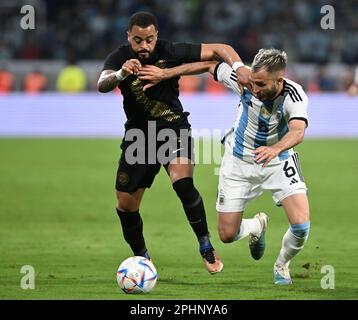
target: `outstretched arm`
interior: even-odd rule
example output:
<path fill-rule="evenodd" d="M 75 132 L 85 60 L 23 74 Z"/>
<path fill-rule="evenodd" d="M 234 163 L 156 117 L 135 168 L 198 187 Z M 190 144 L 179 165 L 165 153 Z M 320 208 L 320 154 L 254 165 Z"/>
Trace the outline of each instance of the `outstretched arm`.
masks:
<path fill-rule="evenodd" d="M 251 71 L 249 68 L 245 67 L 236 51 L 231 46 L 224 44 L 201 44 L 201 54 L 200 58 L 203 62 L 198 62 L 185 64 L 169 69 L 161 69 L 154 66 L 146 66 L 141 69 L 138 75 L 140 80 L 145 80 L 150 82 L 142 88 L 145 90 L 161 81 L 177 76 L 195 74 L 206 72 L 210 71 L 213 75 L 217 61 L 213 61 L 220 58 L 235 70 L 237 77 L 237 84 L 241 87 L 250 85 L 249 79 L 249 75 Z"/>
<path fill-rule="evenodd" d="M 236 51 L 229 45 L 225 44 L 202 44 L 201 53 L 201 60 L 203 61 L 210 60 L 214 60 L 218 57 L 225 61 L 236 73 L 237 77 L 237 81 L 239 85 L 245 86 L 249 86 L 249 77 L 250 71 L 244 65 L 240 57 Z"/>
<path fill-rule="evenodd" d="M 153 86 L 162 81 L 172 78 L 184 75 L 191 75 L 198 74 L 206 72 L 214 73 L 214 69 L 218 62 L 216 61 L 202 61 L 204 62 L 199 62 L 183 64 L 177 67 L 169 68 L 162 69 L 152 65 L 143 66 L 140 70 L 137 77 L 141 80 L 149 81 L 149 83 L 145 85 L 143 89 L 145 90 Z"/>

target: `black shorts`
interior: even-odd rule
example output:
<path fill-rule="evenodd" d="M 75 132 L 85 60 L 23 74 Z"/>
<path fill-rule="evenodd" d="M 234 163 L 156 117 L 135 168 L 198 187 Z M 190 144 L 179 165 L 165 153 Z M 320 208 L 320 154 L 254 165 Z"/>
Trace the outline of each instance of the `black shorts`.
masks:
<path fill-rule="evenodd" d="M 127 141 L 127 134 L 121 145 L 122 153 L 119 162 L 117 173 L 115 186 L 117 191 L 128 192 L 134 192 L 140 188 L 150 188 L 154 180 L 162 165 L 166 168 L 171 161 L 179 157 L 183 157 L 189 159 L 194 165 L 194 142 L 189 129 L 184 135 L 177 130 L 175 136 L 168 137 L 163 141 L 159 141 L 155 139 L 150 140 L 147 134 L 144 138 L 146 143 L 141 143 L 137 140 L 133 141 Z"/>

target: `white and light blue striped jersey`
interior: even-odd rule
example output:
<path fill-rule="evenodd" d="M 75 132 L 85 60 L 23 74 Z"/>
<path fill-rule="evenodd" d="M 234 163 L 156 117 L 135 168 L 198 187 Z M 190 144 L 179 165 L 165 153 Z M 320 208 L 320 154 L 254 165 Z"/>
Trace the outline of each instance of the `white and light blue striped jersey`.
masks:
<path fill-rule="evenodd" d="M 233 128 L 233 134 L 227 137 L 232 140 L 228 147 L 232 148 L 233 155 L 245 161 L 252 162 L 254 157 L 252 151 L 261 146 L 269 146 L 275 144 L 289 131 L 288 124 L 291 119 L 302 119 L 308 124 L 307 108 L 308 102 L 307 96 L 300 85 L 288 79 L 284 78 L 284 88 L 279 96 L 275 99 L 271 101 L 261 101 L 253 96 L 251 92 L 245 88 L 242 95 L 238 86 L 236 74 L 227 63 L 221 63 L 217 65 L 214 74 L 214 78 L 241 96 L 238 111 L 238 115 Z M 271 163 L 275 163 L 283 161 L 290 157 L 294 152 L 293 147 L 279 154 Z"/>

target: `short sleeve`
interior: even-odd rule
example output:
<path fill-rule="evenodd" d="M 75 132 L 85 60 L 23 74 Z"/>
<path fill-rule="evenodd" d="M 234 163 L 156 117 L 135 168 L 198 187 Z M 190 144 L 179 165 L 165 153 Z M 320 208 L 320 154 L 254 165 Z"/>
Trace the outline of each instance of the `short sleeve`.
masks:
<path fill-rule="evenodd" d="M 222 83 L 227 87 L 235 92 L 235 93 L 240 94 L 240 89 L 237 83 L 237 76 L 235 71 L 227 64 L 223 62 L 217 64 L 215 69 L 214 72 L 214 79 L 217 81 Z"/>
<path fill-rule="evenodd" d="M 301 86 L 297 85 L 294 86 L 289 84 L 290 88 L 288 92 L 289 97 L 286 101 L 285 108 L 288 115 L 288 121 L 295 119 L 297 119 L 302 120 L 306 122 L 306 126 L 308 126 L 308 111 L 307 113 L 308 105 L 308 98 Z"/>
<path fill-rule="evenodd" d="M 174 59 L 178 60 L 179 63 L 182 63 L 197 62 L 201 60 L 201 44 L 178 43 L 169 43 L 169 49 Z"/>
<path fill-rule="evenodd" d="M 122 64 L 122 60 L 119 49 L 115 49 L 117 50 L 112 51 L 106 58 L 104 62 L 104 67 L 103 65 L 102 71 L 107 70 L 112 70 L 116 71 L 120 69 L 123 63 Z"/>

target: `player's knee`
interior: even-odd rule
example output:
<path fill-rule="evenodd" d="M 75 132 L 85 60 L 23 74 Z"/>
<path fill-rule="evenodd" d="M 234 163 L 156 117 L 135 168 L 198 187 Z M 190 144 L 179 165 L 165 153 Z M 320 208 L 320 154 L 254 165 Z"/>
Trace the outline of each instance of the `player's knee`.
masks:
<path fill-rule="evenodd" d="M 173 184 L 173 188 L 178 196 L 182 202 L 184 206 L 188 207 L 194 205 L 200 198 L 201 200 L 200 195 L 194 185 L 193 180 L 191 177 L 187 177 L 176 181 Z"/>
<path fill-rule="evenodd" d="M 237 236 L 236 234 L 230 234 L 222 233 L 224 234 L 219 234 L 220 238 L 220 240 L 224 243 L 231 243 L 235 241 Z"/>
<path fill-rule="evenodd" d="M 290 227 L 291 232 L 297 237 L 299 238 L 303 238 L 307 239 L 309 235 L 310 227 L 310 222 L 309 220 L 305 222 L 298 224 L 291 224 Z"/>
<path fill-rule="evenodd" d="M 226 229 L 224 228 L 218 227 L 218 231 L 220 240 L 224 243 L 230 243 L 236 240 L 237 236 L 237 233 L 231 230 Z"/>
<path fill-rule="evenodd" d="M 117 209 L 123 212 L 135 212 L 139 210 L 139 203 L 136 202 L 138 201 L 134 201 L 125 197 L 122 197 L 117 195 Z"/>
<path fill-rule="evenodd" d="M 121 211 L 128 212 L 135 212 L 139 210 L 140 200 L 139 200 L 132 196 L 128 194 L 121 192 L 117 192 L 117 209 Z"/>

